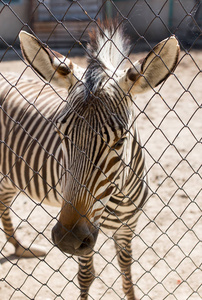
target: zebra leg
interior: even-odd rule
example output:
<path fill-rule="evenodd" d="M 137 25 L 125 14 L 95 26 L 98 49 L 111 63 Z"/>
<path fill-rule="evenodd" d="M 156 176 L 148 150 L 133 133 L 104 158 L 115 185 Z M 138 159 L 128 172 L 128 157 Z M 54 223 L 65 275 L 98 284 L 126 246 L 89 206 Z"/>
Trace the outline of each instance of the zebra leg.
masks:
<path fill-rule="evenodd" d="M 118 262 L 121 270 L 122 276 L 123 290 L 127 298 L 127 300 L 139 300 L 135 297 L 134 290 L 131 273 L 132 255 L 131 242 L 133 234 L 126 235 L 128 234 L 124 234 L 120 235 L 117 233 L 114 237 L 115 241 L 115 245 L 116 249 Z"/>
<path fill-rule="evenodd" d="M 0 215 L 4 230 L 4 232 L 6 236 L 6 238 L 15 248 L 16 250 L 18 247 L 18 243 L 16 237 L 15 239 L 14 228 L 11 220 L 10 213 L 10 208 L 6 206 L 3 202 L 0 201 Z"/>
<path fill-rule="evenodd" d="M 18 240 L 15 235 L 15 229 L 14 229 L 10 214 L 10 204 L 14 195 L 13 193 L 12 196 L 13 197 L 9 197 L 8 198 L 8 193 L 4 194 L 1 194 L 0 207 L 0 218 L 2 222 L 7 241 L 11 243 L 15 248 L 15 255 L 19 256 L 20 257 L 36 257 L 43 256 L 47 253 L 46 252 L 43 247 L 36 246 L 26 247 L 22 246 L 22 245 Z"/>
<path fill-rule="evenodd" d="M 93 264 L 93 255 L 94 253 L 93 250 L 90 254 L 85 256 L 79 257 L 79 264 L 78 279 L 81 291 L 81 300 L 87 300 L 88 298 L 88 294 L 90 286 L 92 283 L 95 277 L 94 272 L 95 272 Z"/>

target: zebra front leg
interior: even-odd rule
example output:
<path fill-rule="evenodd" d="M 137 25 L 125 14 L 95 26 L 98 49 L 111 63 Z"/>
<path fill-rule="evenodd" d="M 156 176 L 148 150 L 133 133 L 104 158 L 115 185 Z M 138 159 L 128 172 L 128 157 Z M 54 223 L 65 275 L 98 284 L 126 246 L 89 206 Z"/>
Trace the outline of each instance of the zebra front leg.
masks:
<path fill-rule="evenodd" d="M 93 260 L 93 256 L 94 252 L 92 251 L 90 254 L 85 256 L 79 257 L 79 264 L 78 279 L 81 291 L 81 300 L 86 300 L 88 299 L 88 295 L 89 289 L 95 277 L 94 272 Z"/>
<path fill-rule="evenodd" d="M 36 257 L 43 256 L 47 253 L 46 252 L 43 247 L 35 246 L 26 247 L 21 244 L 18 240 L 15 235 L 15 231 L 13 225 L 10 214 L 10 207 L 9 209 L 10 202 L 6 201 L 4 202 L 0 201 L 0 218 L 2 222 L 7 241 L 11 243 L 15 248 L 15 255 L 19 256 L 20 257 Z M 4 203 L 8 202 L 7 203 L 7 204 Z"/>
<path fill-rule="evenodd" d="M 138 300 L 135 296 L 134 290 L 134 286 L 132 280 L 131 270 L 132 258 L 132 251 L 131 246 L 132 236 L 134 235 L 126 235 L 128 234 L 118 235 L 118 234 L 114 236 L 118 262 L 121 270 L 122 275 L 123 289 L 124 292 L 128 300 Z"/>

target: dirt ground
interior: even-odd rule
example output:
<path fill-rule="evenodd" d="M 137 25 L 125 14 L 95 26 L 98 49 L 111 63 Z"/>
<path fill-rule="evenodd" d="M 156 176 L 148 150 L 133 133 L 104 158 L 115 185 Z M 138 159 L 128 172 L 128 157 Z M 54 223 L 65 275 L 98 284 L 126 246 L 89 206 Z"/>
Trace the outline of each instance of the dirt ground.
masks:
<path fill-rule="evenodd" d="M 136 235 L 133 239 L 133 255 L 132 274 L 137 296 L 143 300 L 187 300 L 199 300 L 202 296 L 202 274 L 201 270 L 202 250 L 202 221 L 201 217 L 202 197 L 201 189 L 202 163 L 201 153 L 202 121 L 201 103 L 202 87 L 202 58 L 201 51 L 193 51 L 188 53 L 181 52 L 181 59 L 175 72 L 161 88 L 143 95 L 139 95 L 135 102 L 137 107 L 138 123 L 143 145 L 146 151 L 146 158 L 150 181 L 150 197 L 144 207 L 144 211 L 139 220 Z M 46 206 L 42 207 L 38 206 L 31 200 L 21 196 L 12 205 L 14 223 L 17 229 L 17 234 L 22 242 L 38 244 L 47 248 L 47 254 L 44 258 L 20 259 L 13 255 L 13 247 L 7 243 L 4 234 L 0 228 L 0 300 L 26 300 L 24 299 L 47 300 L 59 299 L 74 300 L 79 298 L 79 289 L 76 275 L 78 266 L 76 257 L 70 257 L 60 252 L 51 242 L 51 229 L 55 223 L 53 217 L 57 215 L 58 209 Z M 115 255 L 113 241 L 110 237 L 110 232 L 104 233 L 100 232 L 96 246 L 95 262 L 96 278 L 90 290 L 90 299 L 114 300 L 119 299 L 125 299 L 122 291 L 121 276 Z M 27 66 L 22 61 L 0 62 L 0 73 L 10 72 L 21 73 Z M 74 62 L 85 65 L 85 58 L 75 57 Z M 32 72 L 28 69 L 27 74 L 32 77 Z M 145 54 L 138 54 L 137 59 Z"/>

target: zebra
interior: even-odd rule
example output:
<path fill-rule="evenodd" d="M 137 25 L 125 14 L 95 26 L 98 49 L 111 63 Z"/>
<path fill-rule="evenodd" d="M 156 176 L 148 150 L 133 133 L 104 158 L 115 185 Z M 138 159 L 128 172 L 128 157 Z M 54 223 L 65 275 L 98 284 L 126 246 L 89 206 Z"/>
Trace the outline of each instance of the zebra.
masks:
<path fill-rule="evenodd" d="M 134 103 L 136 95 L 155 87 L 165 80 L 174 70 L 177 64 L 180 50 L 177 40 L 174 35 L 157 44 L 146 57 L 133 63 L 130 60 L 130 66 L 126 68 L 124 64 L 131 48 L 131 43 L 125 33 L 122 25 L 117 22 L 102 22 L 89 33 L 90 41 L 87 46 L 88 64 L 86 69 L 75 64 L 68 58 L 51 49 L 30 33 L 21 31 L 19 36 L 23 57 L 41 78 L 40 82 L 11 75 L 5 76 L 1 75 L 0 118 L 0 214 L 6 238 L 15 248 L 15 254 L 19 256 L 38 256 L 44 254 L 31 247 L 26 249 L 17 238 L 10 216 L 10 209 L 14 196 L 23 192 L 29 197 L 41 203 L 60 207 L 60 213 L 52 232 L 53 243 L 62 251 L 78 257 L 79 264 L 78 279 L 80 287 L 80 296 L 82 300 L 87 299 L 90 286 L 95 277 L 93 261 L 94 248 L 100 228 L 112 230 L 118 261 L 122 275 L 123 290 L 128 300 L 136 299 L 131 274 L 132 254 L 131 241 L 135 233 L 136 224 L 148 195 L 148 184 L 144 153 L 137 128 Z"/>

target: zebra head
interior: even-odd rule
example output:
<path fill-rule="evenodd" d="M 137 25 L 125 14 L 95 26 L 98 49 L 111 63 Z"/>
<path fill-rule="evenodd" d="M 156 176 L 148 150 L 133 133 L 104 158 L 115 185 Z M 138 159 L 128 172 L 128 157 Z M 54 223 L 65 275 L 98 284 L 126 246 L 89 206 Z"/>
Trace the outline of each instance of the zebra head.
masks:
<path fill-rule="evenodd" d="M 24 32 L 20 33 L 21 47 L 24 56 L 39 74 L 49 82 L 57 85 L 66 89 L 68 96 L 68 103 L 57 118 L 56 126 L 61 139 L 63 157 L 62 162 L 62 193 L 64 199 L 59 219 L 52 232 L 53 240 L 61 250 L 71 254 L 84 255 L 91 251 L 96 241 L 100 218 L 111 196 L 120 193 L 127 180 L 127 173 L 130 166 L 130 161 L 133 156 L 132 141 L 135 137 L 130 132 L 134 122 L 133 105 L 133 99 L 135 95 L 155 87 L 169 76 L 177 64 L 179 52 L 178 42 L 174 36 L 163 41 L 153 48 L 144 59 L 137 61 L 128 68 L 122 68 L 123 62 L 127 57 L 129 50 L 129 45 L 120 26 L 109 24 L 90 33 L 90 42 L 88 46 L 88 65 L 86 70 L 78 66 L 65 57 L 46 47 L 33 36 Z"/>

